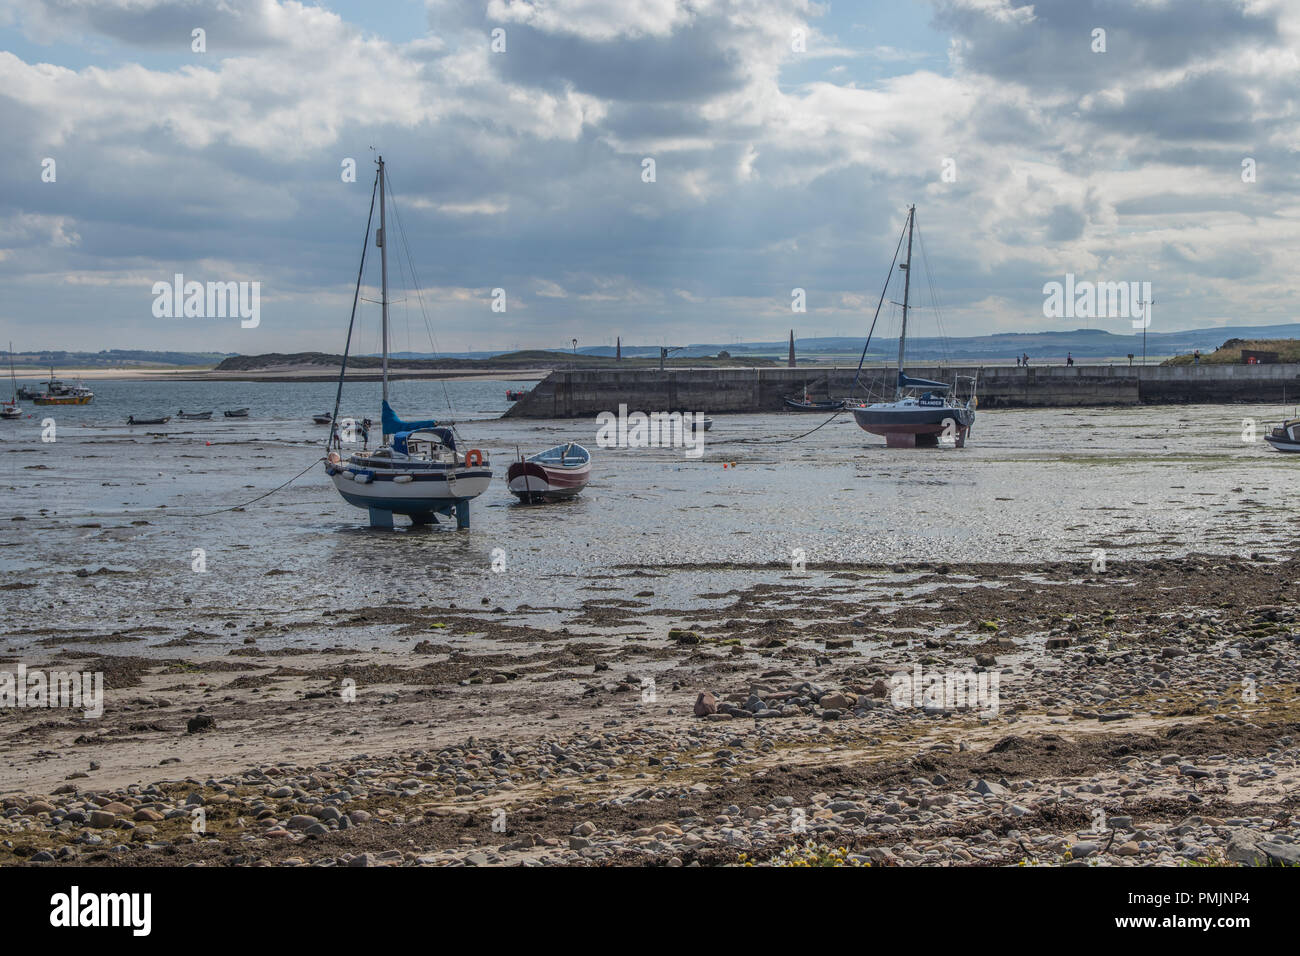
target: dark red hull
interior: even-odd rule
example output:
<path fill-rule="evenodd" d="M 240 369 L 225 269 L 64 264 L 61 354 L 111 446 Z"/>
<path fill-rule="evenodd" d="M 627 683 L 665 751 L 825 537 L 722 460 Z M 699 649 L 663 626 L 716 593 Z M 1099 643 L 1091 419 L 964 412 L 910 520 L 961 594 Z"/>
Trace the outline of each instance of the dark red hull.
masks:
<path fill-rule="evenodd" d="M 588 482 L 590 475 L 590 461 L 576 468 L 549 467 L 532 461 L 519 461 L 510 465 L 506 476 L 509 490 L 524 502 L 552 501 L 572 497 L 580 493 Z"/>

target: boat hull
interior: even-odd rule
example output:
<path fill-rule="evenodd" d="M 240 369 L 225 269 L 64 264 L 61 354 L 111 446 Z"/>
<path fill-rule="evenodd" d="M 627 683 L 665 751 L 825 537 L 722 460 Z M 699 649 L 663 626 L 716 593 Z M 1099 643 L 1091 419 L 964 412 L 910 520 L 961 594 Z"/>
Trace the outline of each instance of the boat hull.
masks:
<path fill-rule="evenodd" d="M 392 527 L 392 514 L 407 516 L 416 524 L 434 523 L 438 514 L 455 515 L 460 527 L 468 527 L 468 502 L 483 493 L 490 485 L 492 474 L 490 468 L 461 466 L 440 468 L 436 466 L 418 470 L 396 469 L 387 474 L 383 470 L 351 466 L 350 461 L 328 466 L 327 472 L 339 493 L 350 505 L 369 510 L 373 526 Z M 400 478 L 410 477 L 410 481 L 396 481 Z"/>
<path fill-rule="evenodd" d="M 788 398 L 784 400 L 785 407 L 789 410 L 801 412 L 829 412 L 841 410 L 846 407 L 847 401 L 805 402 Z"/>
<path fill-rule="evenodd" d="M 507 483 L 509 491 L 525 503 L 534 503 L 567 499 L 578 495 L 588 483 L 590 475 L 590 461 L 577 468 L 551 468 L 532 461 L 514 462 L 507 471 Z"/>
<path fill-rule="evenodd" d="M 92 396 L 79 395 L 53 396 L 43 395 L 32 399 L 34 404 L 40 406 L 61 406 L 84 405 L 89 404 L 92 400 Z"/>
<path fill-rule="evenodd" d="M 922 407 L 914 406 L 900 408 L 883 405 L 879 406 L 859 406 L 852 409 L 856 422 L 863 430 L 886 438 L 887 447 L 934 447 L 945 434 L 953 436 L 957 447 L 963 447 L 974 418 L 974 411 L 968 408 L 949 406 Z"/>
<path fill-rule="evenodd" d="M 1300 453 L 1300 440 L 1298 440 L 1270 435 L 1265 435 L 1265 439 L 1272 447 L 1281 452 L 1288 453 Z"/>

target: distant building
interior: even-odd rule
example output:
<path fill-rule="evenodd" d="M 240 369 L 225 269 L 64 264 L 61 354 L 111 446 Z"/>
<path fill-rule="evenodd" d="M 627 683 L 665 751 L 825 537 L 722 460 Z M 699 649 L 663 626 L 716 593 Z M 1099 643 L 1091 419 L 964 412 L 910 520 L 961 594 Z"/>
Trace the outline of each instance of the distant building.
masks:
<path fill-rule="evenodd" d="M 1264 351 L 1243 349 L 1241 353 L 1243 364 L 1276 364 L 1279 360 L 1279 353 L 1275 351 Z"/>

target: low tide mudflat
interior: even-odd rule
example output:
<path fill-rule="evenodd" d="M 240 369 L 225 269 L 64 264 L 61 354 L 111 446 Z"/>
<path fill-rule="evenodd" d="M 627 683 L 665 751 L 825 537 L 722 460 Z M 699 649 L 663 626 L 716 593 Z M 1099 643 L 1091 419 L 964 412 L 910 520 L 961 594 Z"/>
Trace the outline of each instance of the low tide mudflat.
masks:
<path fill-rule="evenodd" d="M 39 422 L 3 423 L 0 470 L 11 512 L 0 533 L 5 611 L 0 666 L 103 671 L 107 688 L 103 717 L 89 720 L 66 710 L 0 710 L 0 862 L 66 860 L 92 864 L 765 862 L 811 839 L 870 863 L 1156 863 L 1283 858 L 1295 853 L 1297 622 L 1292 460 L 1242 438 L 1242 418 L 1275 421 L 1281 410 L 1246 406 L 982 412 L 967 450 L 886 451 L 850 423 L 833 423 L 798 443 L 766 444 L 817 424 L 804 415 L 718 416 L 702 461 L 668 449 L 595 449 L 594 423 L 489 421 L 484 400 L 460 429 L 501 471 L 517 445 L 527 453 L 569 438 L 592 446 L 597 468 L 583 498 L 563 506 L 518 507 L 500 483 L 474 504 L 473 529 L 370 532 L 317 471 L 245 510 L 206 515 L 266 492 L 312 462 L 323 436 L 292 411 L 246 423 L 168 426 L 162 436 L 67 416 L 54 443 L 41 443 Z M 997 706 L 898 703 L 895 674 L 998 674 Z M 193 832 L 194 806 L 204 806 L 205 832 Z M 324 410 L 324 390 L 300 403 Z"/>

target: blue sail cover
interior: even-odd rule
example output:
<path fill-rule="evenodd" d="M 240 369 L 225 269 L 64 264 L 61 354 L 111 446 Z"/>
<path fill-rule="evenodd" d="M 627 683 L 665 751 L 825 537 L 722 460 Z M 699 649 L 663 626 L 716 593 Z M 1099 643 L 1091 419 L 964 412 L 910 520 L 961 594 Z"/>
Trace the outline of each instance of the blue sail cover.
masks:
<path fill-rule="evenodd" d="M 443 427 L 421 428 L 420 431 L 430 432 L 438 436 L 445 445 L 454 451 L 456 447 L 455 439 L 451 429 Z M 391 437 L 393 450 L 404 454 L 409 454 L 407 443 L 412 431 L 403 430 L 395 433 Z"/>
<path fill-rule="evenodd" d="M 382 430 L 385 435 L 391 435 L 401 432 L 407 432 L 434 427 L 438 424 L 437 420 L 404 421 L 397 416 L 386 400 L 382 402 Z"/>
<path fill-rule="evenodd" d="M 911 377 L 900 371 L 898 377 L 898 388 L 925 388 L 935 390 L 949 390 L 952 386 L 945 383 Z"/>

